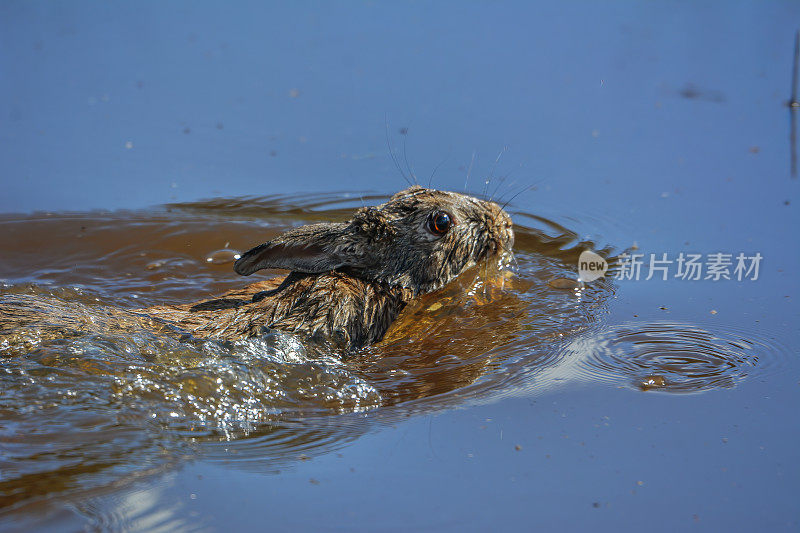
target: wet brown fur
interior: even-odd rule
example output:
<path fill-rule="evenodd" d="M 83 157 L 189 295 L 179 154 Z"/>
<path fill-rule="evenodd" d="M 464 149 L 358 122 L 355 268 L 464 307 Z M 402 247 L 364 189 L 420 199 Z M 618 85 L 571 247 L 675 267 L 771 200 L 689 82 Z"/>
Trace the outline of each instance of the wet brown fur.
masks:
<path fill-rule="evenodd" d="M 19 338 L 15 331 L 25 327 L 50 336 L 66 336 L 99 329 L 144 327 L 153 330 L 189 333 L 195 337 L 234 340 L 257 336 L 269 329 L 291 332 L 315 340 L 328 340 L 346 349 L 355 349 L 381 340 L 391 324 L 412 298 L 442 288 L 467 268 L 486 258 L 510 250 L 513 240 L 510 218 L 498 205 L 463 195 L 414 186 L 396 194 L 385 204 L 358 210 L 349 222 L 316 224 L 294 229 L 243 254 L 234 267 L 239 274 L 248 275 L 265 268 L 280 268 L 292 271 L 288 276 L 259 282 L 217 297 L 189 304 L 156 306 L 131 312 L 118 309 L 98 311 L 83 307 L 54 304 L 31 297 L 4 297 L 0 305 L 0 351 L 10 338 Z M 433 235 L 427 227 L 429 216 L 440 210 L 445 210 L 454 218 L 450 230 L 442 235 Z"/>
<path fill-rule="evenodd" d="M 196 337 L 235 340 L 257 336 L 269 328 L 294 333 L 315 340 L 329 340 L 342 347 L 355 348 L 379 341 L 411 297 L 410 291 L 367 282 L 344 273 L 335 271 L 319 275 L 291 274 L 287 277 L 271 279 L 228 292 L 219 297 L 190 304 L 152 307 L 142 310 L 148 315 L 176 325 Z"/>

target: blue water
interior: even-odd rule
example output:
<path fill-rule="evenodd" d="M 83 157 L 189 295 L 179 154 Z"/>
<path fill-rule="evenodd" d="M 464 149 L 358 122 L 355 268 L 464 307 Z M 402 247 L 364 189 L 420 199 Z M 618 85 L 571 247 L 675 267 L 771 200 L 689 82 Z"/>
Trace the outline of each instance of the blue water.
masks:
<path fill-rule="evenodd" d="M 630 387 L 571 384 L 554 391 L 418 416 L 381 426 L 330 452 L 268 472 L 200 459 L 81 504 L 70 503 L 47 518 L 55 531 L 104 522 L 108 527 L 208 529 L 265 528 L 280 530 L 586 530 L 796 530 L 800 524 L 800 466 L 798 290 L 798 180 L 790 174 L 790 88 L 794 33 L 800 26 L 798 2 L 528 3 L 499 2 L 222 4 L 206 2 L 68 3 L 0 2 L 0 212 L 115 210 L 208 198 L 337 191 L 391 193 L 406 185 L 388 154 L 387 139 L 405 172 L 438 188 L 515 197 L 511 208 L 561 221 L 599 243 L 621 250 L 636 244 L 643 253 L 762 253 L 761 279 L 754 282 L 620 282 L 607 321 L 666 320 L 757 332 L 786 348 L 775 369 L 724 390 L 688 395 L 646 393 Z M 14 516 L 21 528 L 35 515 Z"/>

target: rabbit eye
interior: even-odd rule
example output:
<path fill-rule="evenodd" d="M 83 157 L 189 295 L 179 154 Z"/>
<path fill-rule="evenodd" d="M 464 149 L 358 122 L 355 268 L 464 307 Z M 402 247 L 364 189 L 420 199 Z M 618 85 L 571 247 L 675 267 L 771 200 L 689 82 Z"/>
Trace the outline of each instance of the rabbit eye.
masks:
<path fill-rule="evenodd" d="M 429 231 L 434 235 L 441 236 L 447 232 L 453 224 L 452 216 L 448 213 L 443 211 L 436 211 L 429 217 L 427 226 Z"/>

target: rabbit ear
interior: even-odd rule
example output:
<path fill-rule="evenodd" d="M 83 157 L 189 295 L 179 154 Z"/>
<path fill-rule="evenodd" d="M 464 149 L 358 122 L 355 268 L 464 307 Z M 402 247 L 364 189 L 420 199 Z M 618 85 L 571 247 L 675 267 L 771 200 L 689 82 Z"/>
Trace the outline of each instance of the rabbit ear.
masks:
<path fill-rule="evenodd" d="M 344 262 L 328 254 L 321 248 L 317 246 L 289 245 L 282 243 L 267 242 L 252 249 L 241 256 L 234 264 L 234 270 L 241 275 L 248 276 L 259 270 L 270 268 L 284 269 L 306 273 L 319 273 L 332 270 L 344 266 Z"/>
<path fill-rule="evenodd" d="M 317 224 L 294 229 L 279 237 L 256 247 L 243 254 L 234 264 L 234 269 L 238 274 L 247 276 L 261 269 L 275 268 L 307 273 L 319 273 L 329 271 L 352 263 L 335 251 L 338 247 L 337 242 L 343 238 L 346 224 Z"/>

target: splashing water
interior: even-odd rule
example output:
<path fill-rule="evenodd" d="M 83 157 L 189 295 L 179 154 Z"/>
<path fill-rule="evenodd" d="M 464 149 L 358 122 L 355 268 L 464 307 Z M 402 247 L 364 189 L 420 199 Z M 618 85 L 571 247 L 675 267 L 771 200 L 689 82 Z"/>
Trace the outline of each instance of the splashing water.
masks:
<path fill-rule="evenodd" d="M 574 279 L 577 256 L 586 248 L 610 254 L 551 220 L 523 213 L 516 213 L 515 271 L 481 264 L 438 292 L 421 298 L 406 308 L 382 342 L 344 358 L 289 334 L 273 332 L 249 341 L 221 342 L 186 338 L 160 329 L 134 310 L 157 304 L 183 303 L 244 285 L 230 268 L 237 252 L 295 225 L 346 218 L 359 204 L 337 196 L 224 200 L 176 205 L 153 211 L 16 216 L 0 216 L 0 277 L 0 314 L 35 308 L 41 320 L 0 331 L 0 506 L 16 508 L 56 495 L 81 495 L 165 469 L 199 452 L 268 470 L 277 469 L 302 455 L 330 451 L 359 436 L 381 421 L 514 394 L 531 394 L 573 382 L 597 381 L 668 392 L 697 392 L 732 386 L 748 375 L 772 368 L 778 348 L 745 332 L 710 330 L 681 323 L 634 323 L 611 327 L 603 322 L 616 287 L 604 278 L 590 284 L 557 283 L 553 280 Z M 49 335 L 52 324 L 68 325 L 70 334 Z"/>

